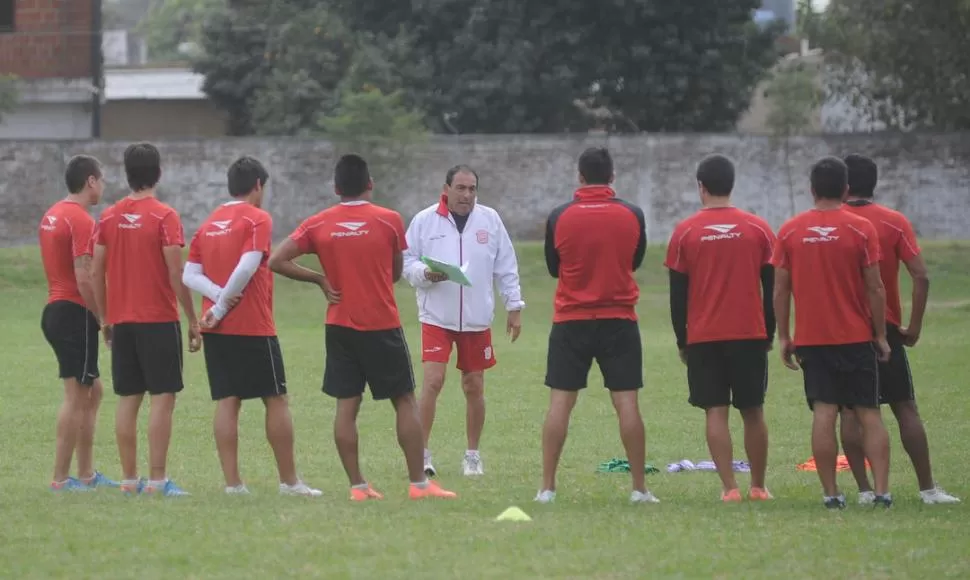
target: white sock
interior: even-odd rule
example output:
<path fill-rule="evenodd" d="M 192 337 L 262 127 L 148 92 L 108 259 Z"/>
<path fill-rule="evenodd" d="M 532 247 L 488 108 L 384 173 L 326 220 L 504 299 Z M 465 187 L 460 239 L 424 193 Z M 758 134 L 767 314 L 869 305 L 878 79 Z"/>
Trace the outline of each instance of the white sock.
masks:
<path fill-rule="evenodd" d="M 355 489 L 363 490 L 367 490 L 369 486 L 369 484 L 365 482 L 365 483 L 358 484 L 356 485 L 352 485 L 352 488 Z"/>
<path fill-rule="evenodd" d="M 427 449 L 424 449 L 424 458 L 426 462 L 430 460 L 431 458 L 431 453 L 430 449 L 425 448 Z"/>
<path fill-rule="evenodd" d="M 411 484 L 420 489 L 424 489 L 428 487 L 429 483 L 428 479 L 427 478 L 420 482 L 411 482 L 413 483 Z"/>
<path fill-rule="evenodd" d="M 477 450 L 466 450 L 465 454 L 466 456 L 475 457 L 479 457 L 479 451 Z"/>
<path fill-rule="evenodd" d="M 167 477 L 160 480 L 149 480 L 149 486 L 154 487 L 164 487 L 167 482 Z"/>

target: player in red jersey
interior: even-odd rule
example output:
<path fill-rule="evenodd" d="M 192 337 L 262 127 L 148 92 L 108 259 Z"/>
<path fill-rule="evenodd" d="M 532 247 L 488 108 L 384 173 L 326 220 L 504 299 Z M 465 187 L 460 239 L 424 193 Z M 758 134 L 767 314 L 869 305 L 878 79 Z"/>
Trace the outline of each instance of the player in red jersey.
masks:
<path fill-rule="evenodd" d="M 729 425 L 729 408 L 731 404 L 739 410 L 743 420 L 745 449 L 751 466 L 751 486 L 748 497 L 753 500 L 767 500 L 772 498 L 764 485 L 768 451 L 768 433 L 763 413 L 768 374 L 767 355 L 774 338 L 775 322 L 772 302 L 774 270 L 770 263 L 775 237 L 766 221 L 731 205 L 731 194 L 736 180 L 733 161 L 721 155 L 711 155 L 700 162 L 696 174 L 703 209 L 678 224 L 672 233 L 665 264 L 670 273 L 670 300 L 671 318 L 680 354 L 687 367 L 690 404 L 705 410 L 707 443 L 722 483 L 722 501 L 733 502 L 742 500 L 734 472 L 732 443 Z"/>
<path fill-rule="evenodd" d="M 336 446 L 351 485 L 350 498 L 357 502 L 383 497 L 364 478 L 359 468 L 357 418 L 366 384 L 375 400 L 390 400 L 396 410 L 398 440 L 404 452 L 411 483 L 409 493 L 412 500 L 432 497 L 455 498 L 455 494 L 428 480 L 423 470 L 423 433 L 414 394 L 415 386 L 411 360 L 396 304 L 393 285 L 402 276 L 403 252 L 407 247 L 403 220 L 397 212 L 372 204 L 370 200 L 373 185 L 366 162 L 358 155 L 344 155 L 335 167 L 335 189 L 342 202 L 305 220 L 272 254 L 268 265 L 273 271 L 288 278 L 319 285 L 329 302 L 326 318 L 326 364 L 322 391 L 338 400 L 334 428 Z M 316 254 L 323 272 L 319 273 L 295 264 L 294 259 L 305 254 Z"/>
<path fill-rule="evenodd" d="M 773 261 L 776 271 L 774 303 L 777 320 L 779 346 L 784 364 L 794 370 L 802 369 L 806 398 L 813 413 L 812 448 L 824 494 L 823 503 L 829 509 L 843 509 L 847 504 L 836 483 L 836 463 L 838 451 L 836 424 L 840 408 L 854 413 L 862 426 L 866 451 L 875 474 L 876 504 L 889 507 L 892 503 L 889 487 L 889 443 L 879 406 L 878 362 L 887 360 L 891 351 L 886 339 L 885 293 L 879 270 L 880 248 L 877 234 L 871 222 L 842 209 L 842 200 L 847 193 L 847 168 L 839 158 L 826 157 L 816 163 L 811 170 L 811 187 L 816 207 L 791 218 L 779 231 Z M 795 341 L 790 333 L 791 295 L 795 303 Z"/>
<path fill-rule="evenodd" d="M 160 154 L 152 144 L 140 143 L 129 146 L 124 153 L 125 172 L 131 193 L 102 213 L 95 232 L 93 253 L 94 291 L 99 310 L 106 313 L 105 339 L 112 352 L 112 376 L 114 392 L 120 396 L 116 414 L 116 434 L 124 478 L 120 486 L 125 493 L 156 493 L 166 496 L 188 495 L 167 477 L 166 466 L 176 394 L 182 391 L 182 341 L 178 307 L 180 301 L 189 325 L 189 351 L 198 351 L 201 345 L 198 323 L 189 291 L 181 282 L 184 239 L 182 223 L 176 211 L 156 198 L 155 191 L 161 175 Z M 139 411 L 145 392 L 152 396 L 148 429 L 150 479 L 146 482 L 137 476 L 137 424 Z"/>
<path fill-rule="evenodd" d="M 879 177 L 875 161 L 860 155 L 850 155 L 845 160 L 848 170 L 849 195 L 844 208 L 869 220 L 876 228 L 881 248 L 880 272 L 886 291 L 887 338 L 891 349 L 889 361 L 880 365 L 879 374 L 881 404 L 888 404 L 896 417 L 903 446 L 910 458 L 918 479 L 921 500 L 927 504 L 958 503 L 959 499 L 939 488 L 933 478 L 927 436 L 915 402 L 915 392 L 905 348 L 915 346 L 921 334 L 929 289 L 929 278 L 912 225 L 903 214 L 873 201 L 874 191 Z M 843 413 L 841 423 L 842 444 L 859 487 L 859 503 L 871 504 L 875 496 L 866 471 L 861 428 L 852 413 Z M 900 262 L 904 264 L 912 280 L 913 293 L 909 324 L 902 327 L 899 281 Z"/>
<path fill-rule="evenodd" d="M 117 484 L 93 469 L 93 439 L 103 390 L 98 367 L 98 341 L 101 317 L 96 307 L 90 275 L 90 242 L 95 224 L 87 209 L 100 202 L 104 186 L 100 162 L 93 157 L 77 155 L 68 162 L 65 174 L 68 195 L 49 209 L 42 218 L 38 230 L 39 242 L 48 289 L 48 300 L 42 315 L 41 328 L 58 361 L 59 377 L 64 381 L 64 397 L 57 420 L 55 464 L 51 489 L 57 491 L 82 491 L 106 485 L 116 488 Z M 69 476 L 72 458 L 76 453 L 78 478 Z"/>
<path fill-rule="evenodd" d="M 570 417 L 580 391 L 586 387 L 590 369 L 594 359 L 600 368 L 619 421 L 621 439 L 630 465 L 633 488 L 630 499 L 634 503 L 656 503 L 660 501 L 645 487 L 645 434 L 638 404 L 638 392 L 643 386 L 641 341 L 635 308 L 640 293 L 633 273 L 642 265 L 646 247 L 645 218 L 641 209 L 618 198 L 613 190 L 614 166 L 609 152 L 602 148 L 589 148 L 581 155 L 578 162 L 580 188 L 575 192 L 573 200 L 554 209 L 547 221 L 545 240 L 545 259 L 550 275 L 558 279 L 552 327 L 549 337 L 545 385 L 550 388 L 550 402 L 542 433 L 543 461 L 543 483 L 535 499 L 539 503 L 553 503 L 556 493 L 556 472 L 567 434 Z"/>
<path fill-rule="evenodd" d="M 211 396 L 217 405 L 214 421 L 214 434 L 228 494 L 249 494 L 238 471 L 238 424 L 242 400 L 262 399 L 266 411 L 266 434 L 277 461 L 280 494 L 319 497 L 323 493 L 309 487 L 298 478 L 295 465 L 293 424 L 288 405 L 284 364 L 273 317 L 273 277 L 266 263 L 271 250 L 272 218 L 261 206 L 268 173 L 259 160 L 243 156 L 230 166 L 227 174 L 228 188 L 232 199 L 212 212 L 192 238 L 189 259 L 183 274 L 184 285 L 202 294 L 204 352 Z"/>

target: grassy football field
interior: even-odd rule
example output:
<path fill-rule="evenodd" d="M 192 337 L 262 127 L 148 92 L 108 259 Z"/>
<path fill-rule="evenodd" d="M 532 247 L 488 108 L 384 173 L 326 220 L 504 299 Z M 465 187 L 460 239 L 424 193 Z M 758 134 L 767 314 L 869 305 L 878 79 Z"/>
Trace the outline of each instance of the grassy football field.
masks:
<path fill-rule="evenodd" d="M 296 429 L 298 469 L 306 481 L 325 492 L 323 499 L 279 498 L 271 453 L 264 437 L 261 404 L 243 407 L 240 461 L 252 497 L 225 497 L 211 429 L 212 411 L 201 353 L 186 356 L 186 389 L 177 404 L 169 475 L 194 495 L 182 499 L 127 498 L 109 489 L 90 494 L 54 495 L 48 489 L 53 457 L 54 419 L 62 395 L 53 356 L 38 327 L 46 292 L 36 248 L 0 250 L 0 363 L 5 381 L 0 393 L 0 578 L 599 578 L 970 578 L 970 505 L 923 506 L 890 412 L 884 413 L 892 435 L 892 487 L 897 503 L 890 512 L 855 506 L 855 490 L 847 472 L 839 477 L 851 503 L 844 513 L 823 510 L 816 474 L 796 471 L 795 465 L 808 459 L 810 416 L 803 399 L 800 375 L 784 368 L 773 350 L 766 410 L 771 439 L 768 485 L 777 500 L 766 504 L 721 505 L 716 474 L 705 472 L 667 474 L 664 465 L 683 459 L 708 460 L 701 412 L 688 406 L 684 368 L 676 356 L 669 321 L 662 248 L 652 248 L 640 274 L 646 388 L 640 402 L 647 427 L 648 461 L 663 470 L 646 480 L 662 504 L 630 506 L 628 475 L 595 473 L 600 462 L 623 455 L 612 409 L 596 369 L 577 407 L 563 459 L 556 503 L 545 507 L 532 503 L 540 478 L 540 431 L 548 396 L 542 384 L 554 281 L 545 273 L 539 245 L 521 245 L 519 253 L 526 307 L 522 338 L 513 346 L 498 332 L 495 343 L 498 366 L 487 374 L 488 417 L 482 449 L 487 475 L 474 481 L 458 475 L 464 442 L 464 403 L 453 366 L 440 404 L 432 443 L 441 482 L 461 495 L 458 500 L 414 503 L 406 499 L 406 474 L 395 436 L 391 406 L 367 401 L 361 413 L 361 456 L 365 475 L 386 495 L 386 501 L 352 505 L 332 440 L 333 402 L 322 394 L 324 299 L 316 289 L 277 278 L 276 313 Z M 970 245 L 926 244 L 931 276 L 931 302 L 922 341 L 910 354 L 920 405 L 929 435 L 937 480 L 950 492 L 970 502 L 970 408 L 967 380 L 970 363 Z M 116 399 L 110 391 L 110 358 L 102 348 L 101 365 L 106 391 L 95 449 L 96 466 L 112 478 L 120 476 L 112 426 Z M 420 338 L 412 290 L 401 282 L 397 296 L 413 354 Z M 495 516 L 512 504 L 523 508 L 534 520 L 526 523 L 494 522 Z M 743 459 L 738 418 L 733 418 L 736 454 Z M 148 446 L 142 437 L 139 452 L 144 468 Z M 498 313 L 495 328 L 504 329 L 504 314 Z"/>

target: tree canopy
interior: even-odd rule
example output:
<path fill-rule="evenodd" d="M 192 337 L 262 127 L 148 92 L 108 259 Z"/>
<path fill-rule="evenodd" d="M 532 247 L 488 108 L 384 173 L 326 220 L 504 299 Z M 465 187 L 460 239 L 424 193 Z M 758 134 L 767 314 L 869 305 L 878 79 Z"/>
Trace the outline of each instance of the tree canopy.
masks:
<path fill-rule="evenodd" d="M 927 129 L 949 131 L 970 129 L 970 0 L 940 0 L 916 2 L 909 0 L 831 0 L 826 12 L 815 20 L 809 32 L 824 50 L 830 70 L 829 91 L 867 113 L 869 118 L 892 129 Z"/>
<path fill-rule="evenodd" d="M 346 111 L 383 98 L 385 106 L 405 117 L 398 125 L 412 127 L 416 111 L 425 127 L 444 133 L 512 133 L 584 131 L 597 125 L 615 131 L 715 131 L 731 129 L 750 102 L 751 92 L 777 58 L 774 43 L 779 28 L 758 28 L 751 19 L 759 0 L 683 0 L 673 3 L 668 0 L 410 0 L 321 0 L 234 0 L 214 9 L 206 19 L 200 39 L 204 53 L 194 66 L 206 76 L 204 91 L 232 117 L 233 133 L 297 134 L 328 131 L 319 120 L 340 118 Z"/>

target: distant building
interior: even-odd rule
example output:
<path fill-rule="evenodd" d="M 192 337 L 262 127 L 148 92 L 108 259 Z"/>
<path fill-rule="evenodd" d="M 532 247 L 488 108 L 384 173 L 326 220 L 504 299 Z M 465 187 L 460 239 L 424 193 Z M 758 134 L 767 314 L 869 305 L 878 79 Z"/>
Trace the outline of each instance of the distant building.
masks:
<path fill-rule="evenodd" d="M 101 135 L 105 139 L 142 139 L 218 137 L 226 135 L 227 115 L 213 104 L 201 90 L 204 77 L 184 67 L 148 68 L 108 68 L 105 73 L 105 80 Z"/>
<path fill-rule="evenodd" d="M 5 115 L 0 124 L 0 138 L 68 139 L 89 138 L 94 128 L 101 63 L 100 38 L 101 0 L 73 0 L 56 2 L 32 0 L 1 0 L 0 5 L 0 74 L 13 74 L 19 78 L 19 104 L 16 110 Z"/>
<path fill-rule="evenodd" d="M 0 0 L 0 73 L 18 76 L 18 106 L 0 118 L 0 139 L 39 139 L 65 140 L 98 138 L 120 139 L 196 138 L 226 135 L 226 115 L 214 106 L 201 90 L 203 77 L 186 67 L 145 68 L 146 47 L 143 41 L 124 30 L 101 31 L 100 0 L 65 0 L 57 2 L 32 0 Z"/>

